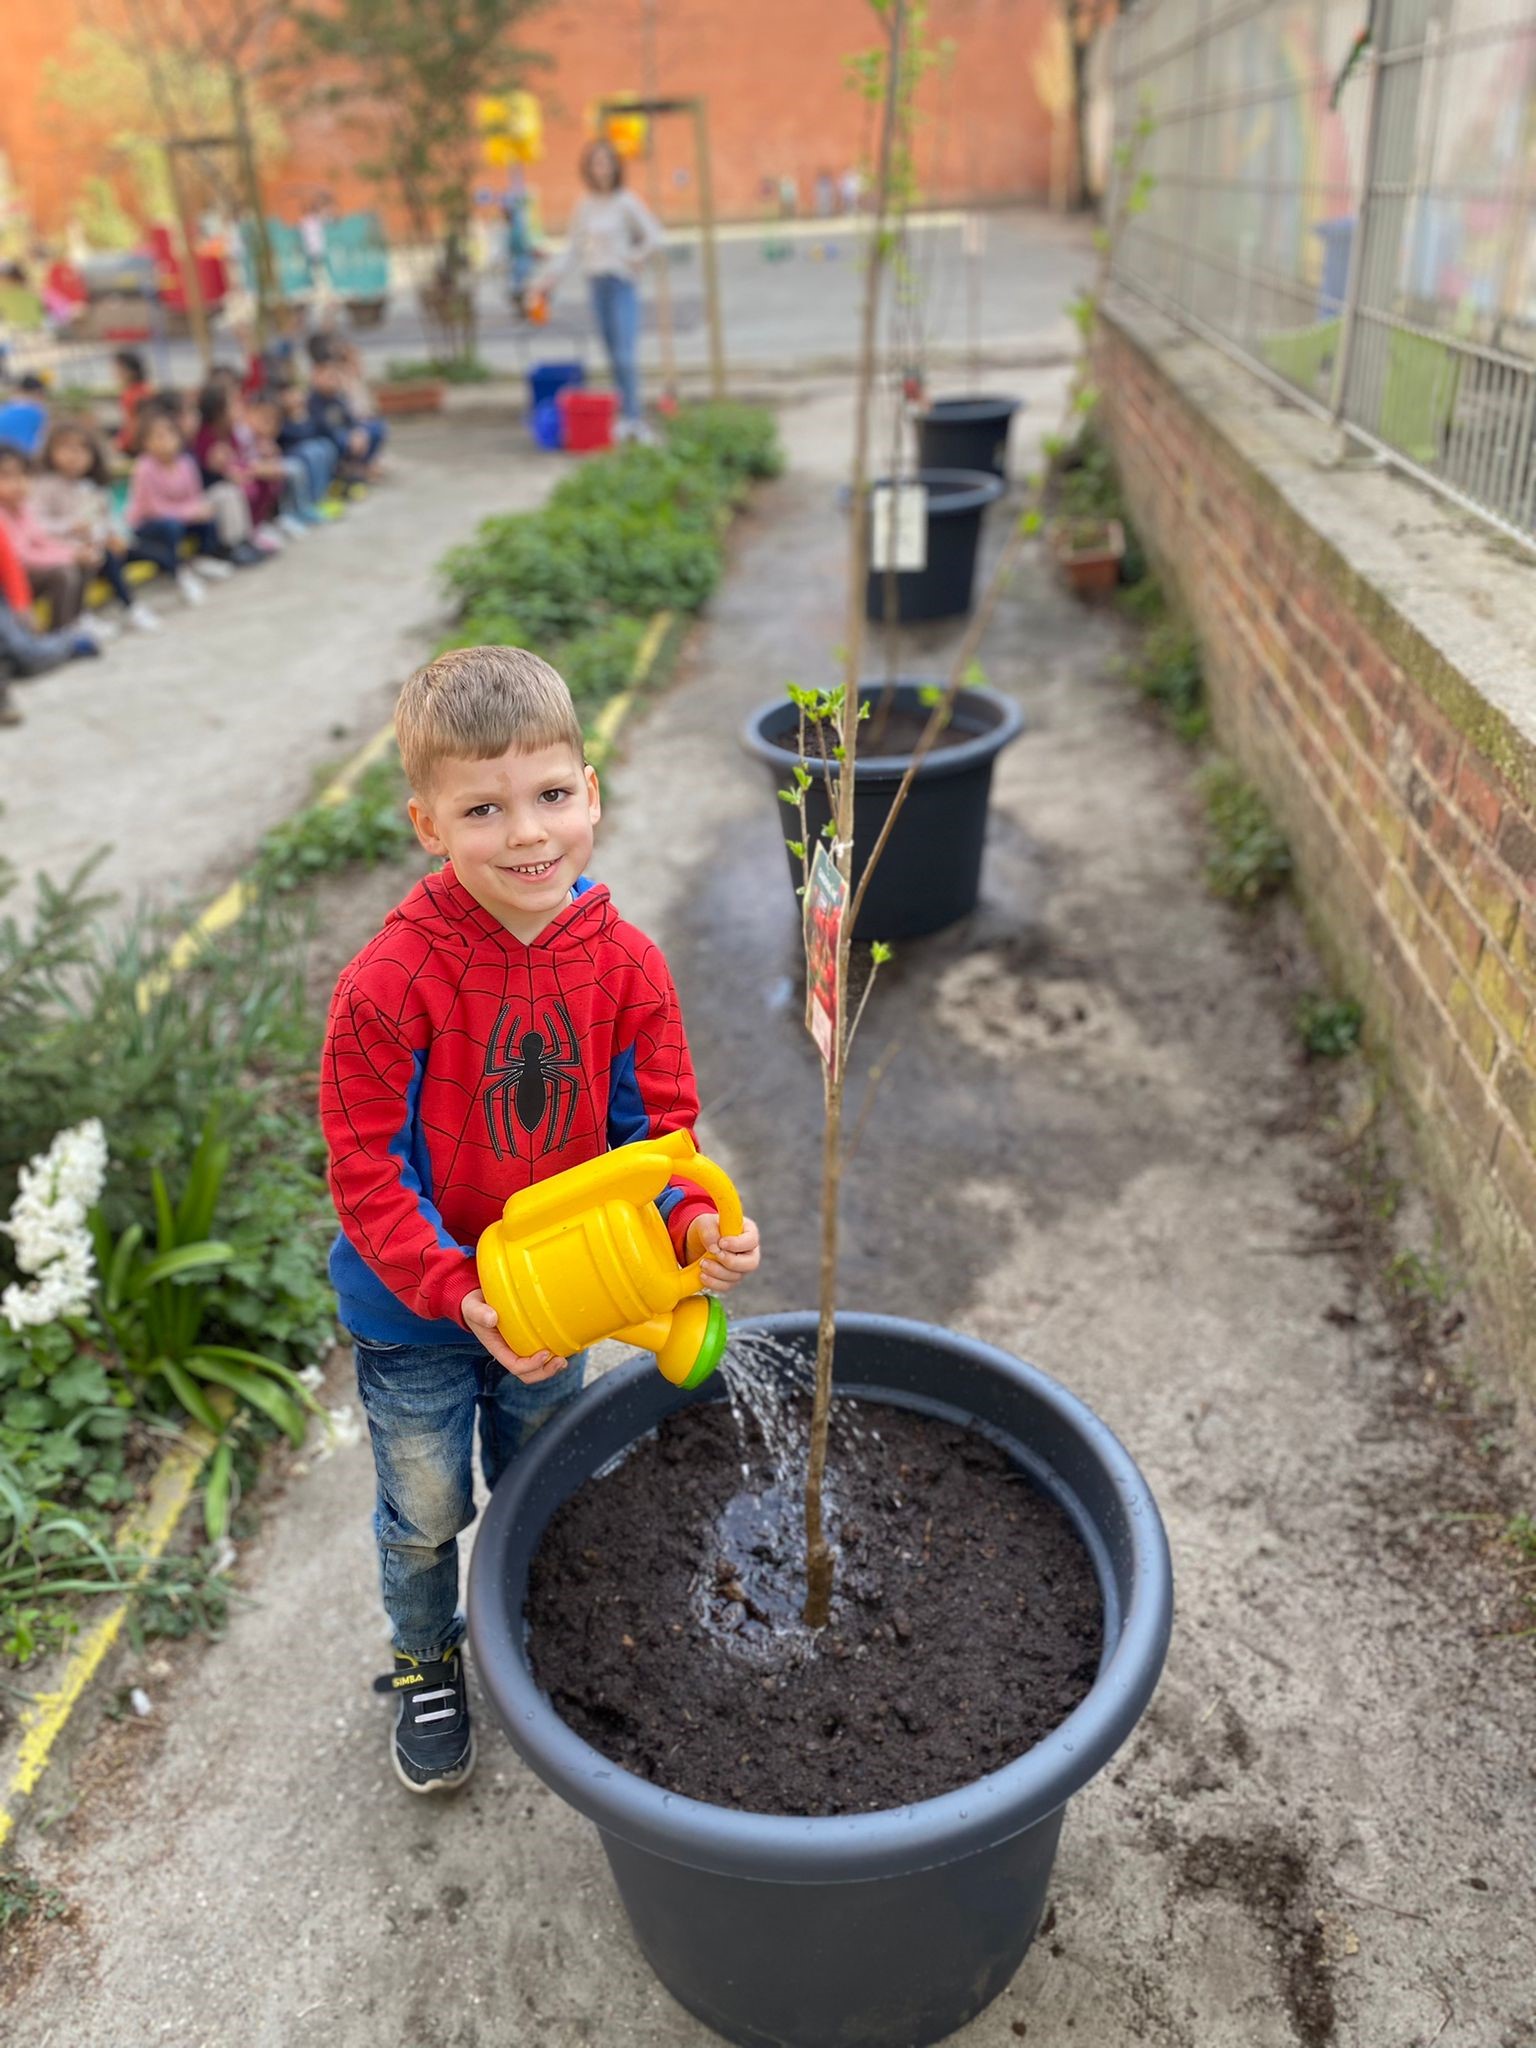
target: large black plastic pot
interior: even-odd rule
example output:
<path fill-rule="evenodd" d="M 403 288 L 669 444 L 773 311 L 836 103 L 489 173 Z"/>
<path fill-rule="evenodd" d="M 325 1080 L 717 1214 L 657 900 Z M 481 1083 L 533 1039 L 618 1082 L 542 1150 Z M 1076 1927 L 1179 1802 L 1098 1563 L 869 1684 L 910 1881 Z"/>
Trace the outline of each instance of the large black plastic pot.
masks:
<path fill-rule="evenodd" d="M 927 488 L 926 565 L 921 571 L 900 571 L 895 575 L 896 619 L 901 624 L 941 619 L 970 611 L 982 517 L 987 507 L 1003 495 L 1003 480 L 986 470 L 923 468 L 913 477 L 900 482 L 919 482 Z M 870 568 L 866 589 L 866 617 L 877 622 L 886 620 L 886 572 Z M 875 489 L 889 484 L 890 478 L 876 479 Z"/>
<path fill-rule="evenodd" d="M 1104 1602 L 1106 1644 L 1090 1695 L 1048 1738 L 1001 1769 L 952 1793 L 899 1809 L 850 1817 L 798 1819 L 729 1810 L 665 1792 L 606 1759 L 562 1723 L 534 1681 L 525 1641 L 524 1606 L 530 1564 L 552 1514 L 583 1482 L 681 1406 L 724 1396 L 715 1380 L 690 1393 L 671 1387 L 645 1358 L 613 1372 L 537 1436 L 499 1483 L 478 1535 L 469 1576 L 469 1634 L 483 1684 L 514 1747 L 549 1786 L 596 1823 L 638 1944 L 665 1986 L 689 2011 L 742 2048 L 916 2048 L 949 2035 L 994 1999 L 1017 1970 L 1040 1920 L 1066 1802 L 1116 1753 L 1145 1709 L 1161 1671 L 1172 1620 L 1172 1581 L 1166 1538 L 1145 1481 L 1116 1437 L 1081 1402 L 1038 1370 L 994 1348 L 931 1326 L 867 1314 L 839 1321 L 838 1388 L 973 1426 L 994 1437 L 1068 1514 L 1095 1562 Z M 815 1317 L 803 1312 L 744 1322 L 814 1351 Z"/>
<path fill-rule="evenodd" d="M 857 939 L 905 939 L 941 930 L 968 913 L 977 901 L 993 764 L 999 752 L 1023 731 L 1023 714 L 1016 701 L 979 687 L 957 693 L 949 730 L 965 736 L 961 743 L 931 750 L 922 763 L 874 875 L 854 933 Z M 744 745 L 770 769 L 776 789 L 787 786 L 797 758 L 814 774 L 806 801 L 809 845 L 815 842 L 830 815 L 821 756 L 797 757 L 799 712 L 784 698 L 754 712 L 743 732 Z M 860 753 L 855 764 L 854 877 L 858 881 L 912 757 Z M 923 693 L 934 685 L 917 680 L 896 682 L 895 711 L 926 719 Z M 799 811 L 783 803 L 777 806 L 787 848 L 799 835 Z M 861 688 L 861 701 L 878 702 L 885 686 L 871 683 Z M 793 884 L 802 881 L 799 856 L 788 855 Z M 861 729 L 861 740 L 872 730 L 868 722 Z"/>
<path fill-rule="evenodd" d="M 959 396 L 932 400 L 917 422 L 919 462 L 923 468 L 977 471 L 987 471 L 1006 480 L 1008 439 L 1012 416 L 1021 406 L 1020 400 L 993 396 Z"/>

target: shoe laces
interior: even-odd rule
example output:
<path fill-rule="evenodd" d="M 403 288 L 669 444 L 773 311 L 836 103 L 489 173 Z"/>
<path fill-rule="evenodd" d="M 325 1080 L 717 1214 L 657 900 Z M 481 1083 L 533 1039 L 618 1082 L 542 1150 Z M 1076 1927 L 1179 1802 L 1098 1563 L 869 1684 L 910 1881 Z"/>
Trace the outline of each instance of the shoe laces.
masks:
<path fill-rule="evenodd" d="M 457 1718 L 462 1709 L 463 1672 L 460 1651 L 455 1647 L 440 1659 L 427 1662 L 402 1654 L 398 1655 L 394 1671 L 379 1675 L 372 1684 L 374 1692 L 404 1695 L 412 1726 L 425 1727 Z"/>

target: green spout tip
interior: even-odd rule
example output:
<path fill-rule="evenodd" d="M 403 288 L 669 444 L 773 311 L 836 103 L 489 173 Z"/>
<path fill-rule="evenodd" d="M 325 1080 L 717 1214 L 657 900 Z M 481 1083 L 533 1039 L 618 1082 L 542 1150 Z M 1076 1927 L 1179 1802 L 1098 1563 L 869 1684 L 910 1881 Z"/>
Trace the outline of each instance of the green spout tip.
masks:
<path fill-rule="evenodd" d="M 729 1336 L 729 1326 L 724 1307 L 718 1299 L 709 1297 L 707 1320 L 696 1358 L 687 1376 L 680 1384 L 685 1389 L 697 1388 L 716 1370 L 726 1350 Z"/>

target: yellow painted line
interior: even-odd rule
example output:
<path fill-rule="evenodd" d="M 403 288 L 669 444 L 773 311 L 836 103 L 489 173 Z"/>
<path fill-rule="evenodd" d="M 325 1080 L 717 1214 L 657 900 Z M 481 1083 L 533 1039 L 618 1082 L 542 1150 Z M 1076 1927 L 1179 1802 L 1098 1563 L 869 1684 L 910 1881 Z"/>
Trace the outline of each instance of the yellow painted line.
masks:
<path fill-rule="evenodd" d="M 650 675 L 674 618 L 673 612 L 664 610 L 653 615 L 640 644 L 626 687 L 604 706 L 594 726 L 587 759 L 595 766 L 601 764 L 611 752 L 619 732 Z"/>
<path fill-rule="evenodd" d="M 81 1636 L 69 1655 L 59 1686 L 38 1696 L 18 1716 L 23 1739 L 0 1806 L 0 1846 L 15 1827 L 19 1804 L 31 1795 L 72 1712 L 118 1638 L 127 1615 L 128 1601 L 122 1598 Z M 119 1530 L 114 1547 L 137 1558 L 136 1566 L 124 1585 L 135 1588 L 165 1550 L 195 1490 L 198 1478 L 216 1440 L 198 1424 L 191 1423 L 157 1468 L 142 1507 Z"/>
<path fill-rule="evenodd" d="M 88 1628 L 71 1650 L 58 1687 L 38 1695 L 18 1716 L 22 1739 L 0 1806 L 0 1846 L 14 1830 L 19 1806 L 35 1788 L 72 1713 L 121 1633 L 129 1607 L 125 1596 Z M 136 1557 L 135 1569 L 124 1580 L 125 1589 L 136 1588 L 164 1552 L 195 1491 L 199 1476 L 217 1441 L 199 1425 L 190 1422 L 153 1474 L 143 1505 L 125 1520 L 114 1541 L 117 1551 Z M 256 897 L 252 884 L 240 880 L 230 885 L 207 907 L 170 950 L 165 967 L 142 979 L 135 994 L 141 1011 L 193 962 L 208 937 L 231 926 Z M 324 787 L 315 802 L 330 806 L 344 801 L 366 769 L 387 752 L 395 735 L 391 718 Z"/>

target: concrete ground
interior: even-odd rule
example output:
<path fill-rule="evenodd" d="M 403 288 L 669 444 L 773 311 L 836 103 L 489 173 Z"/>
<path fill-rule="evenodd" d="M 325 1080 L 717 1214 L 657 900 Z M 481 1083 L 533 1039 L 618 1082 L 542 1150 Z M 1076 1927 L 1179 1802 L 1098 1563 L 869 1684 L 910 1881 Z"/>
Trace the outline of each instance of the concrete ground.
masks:
<path fill-rule="evenodd" d="M 90 852 L 108 847 L 95 882 L 124 894 L 201 906 L 246 858 L 264 831 L 310 800 L 317 769 L 345 758 L 388 719 L 395 690 L 440 629 L 444 603 L 433 570 L 443 551 L 490 513 L 539 504 L 560 472 L 559 458 L 533 451 L 509 395 L 469 413 L 398 423 L 389 452 L 390 477 L 338 521 L 289 546 L 279 559 L 214 586 L 204 607 L 190 612 L 158 582 L 145 595 L 164 623 L 157 635 L 124 634 L 98 661 L 76 662 L 14 690 L 26 722 L 0 734 L 0 843 L 22 877 L 18 908 L 38 873 L 62 881 Z"/>
<path fill-rule="evenodd" d="M 1509 1579 L 1489 1540 L 1509 1502 L 1502 1410 L 1459 1380 L 1471 1361 L 1451 1310 L 1379 1290 L 1390 1203 L 1351 1195 L 1366 1093 L 1320 1088 L 1299 1065 L 1288 1012 L 1312 969 L 1293 916 L 1250 927 L 1203 892 L 1183 753 L 1154 729 L 1111 671 L 1124 643 L 1117 620 L 1076 610 L 1032 562 L 983 650 L 993 683 L 1023 699 L 1030 729 L 999 765 L 982 906 L 964 928 L 902 949 L 870 1008 L 853 1087 L 884 1071 L 847 1189 L 843 1300 L 942 1322 L 1012 1348 L 1056 1374 L 1102 1412 L 1139 1459 L 1169 1524 L 1180 1612 L 1164 1684 L 1141 1730 L 1068 1815 L 1048 1924 L 1007 1993 L 958 2038 L 968 2047 L 1533 2048 L 1528 1879 L 1536 1849 L 1530 1645 L 1507 1638 Z M 709 2037 L 660 1991 L 629 1940 L 593 1831 L 543 1791 L 486 1723 L 478 1778 L 459 1800 L 424 1807 L 399 1792 L 386 1761 L 387 1709 L 365 1691 L 387 1648 L 374 1597 L 368 1452 L 355 1444 L 294 1474 L 241 1568 L 251 1598 L 220 1645 L 153 1654 L 130 1673 L 154 1699 L 151 1718 L 105 1724 L 22 1848 L 75 1911 L 14 1951 L 9 2048 L 373 2048 L 381 2039 L 448 2048 L 595 2042 L 702 2048 Z M 842 632 L 843 528 L 834 495 L 849 431 L 846 393 L 822 387 L 785 411 L 792 470 L 758 496 L 736 532 L 732 572 L 685 652 L 680 679 L 632 729 L 613 769 L 597 867 L 674 963 L 701 1078 L 708 1145 L 735 1174 L 764 1230 L 769 1257 L 741 1310 L 803 1305 L 814 1298 L 818 1061 L 800 1024 L 797 925 L 767 779 L 735 746 L 742 719 L 792 678 L 819 679 Z M 338 962 L 404 885 L 380 874 L 327 896 L 324 947 Z M 932 631 L 907 645 L 905 663 L 937 670 L 952 634 Z M 1394 1228 L 1424 1252 L 1429 1230 L 1409 1197 Z M 1050 419 L 1051 377 L 1016 379 Z"/>

